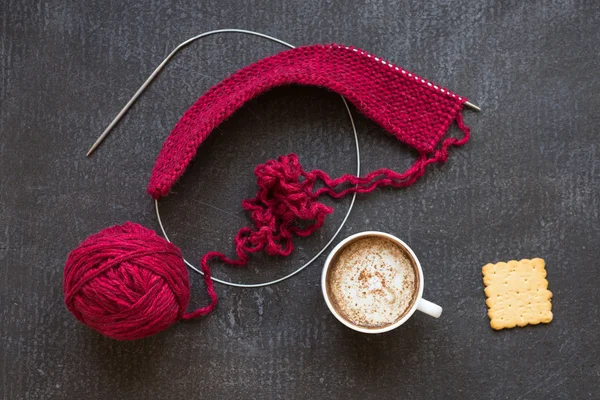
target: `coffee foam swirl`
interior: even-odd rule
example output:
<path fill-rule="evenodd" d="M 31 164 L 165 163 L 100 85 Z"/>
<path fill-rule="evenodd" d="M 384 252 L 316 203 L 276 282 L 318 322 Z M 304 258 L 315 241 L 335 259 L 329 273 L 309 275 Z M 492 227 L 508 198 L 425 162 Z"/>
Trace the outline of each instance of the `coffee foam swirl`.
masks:
<path fill-rule="evenodd" d="M 399 245 L 383 237 L 365 237 L 352 242 L 342 249 L 333 261 L 329 278 L 329 291 L 332 302 L 337 310 L 347 319 L 356 325 L 375 328 L 389 325 L 397 321 L 411 306 L 416 290 L 415 279 L 415 268 L 411 259 Z"/>

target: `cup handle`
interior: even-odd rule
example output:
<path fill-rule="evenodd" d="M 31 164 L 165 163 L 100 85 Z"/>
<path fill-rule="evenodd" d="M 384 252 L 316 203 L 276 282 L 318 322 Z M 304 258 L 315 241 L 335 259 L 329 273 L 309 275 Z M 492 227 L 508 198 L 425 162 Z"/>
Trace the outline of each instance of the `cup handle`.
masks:
<path fill-rule="evenodd" d="M 423 298 L 420 298 L 417 304 L 417 309 L 422 312 L 427 314 L 435 318 L 439 318 L 442 312 L 442 307 L 439 306 Z"/>

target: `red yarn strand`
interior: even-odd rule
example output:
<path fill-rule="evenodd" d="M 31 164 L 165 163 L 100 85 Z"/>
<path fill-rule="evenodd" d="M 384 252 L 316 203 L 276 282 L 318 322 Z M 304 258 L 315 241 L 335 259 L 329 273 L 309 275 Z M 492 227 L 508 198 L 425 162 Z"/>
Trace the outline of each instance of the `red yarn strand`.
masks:
<path fill-rule="evenodd" d="M 216 306 L 218 302 L 218 298 L 215 290 L 213 281 L 211 277 L 211 273 L 210 269 L 207 264 L 201 264 L 201 268 L 203 273 L 203 279 L 206 287 L 206 291 L 211 301 L 209 305 L 200 308 L 190 313 L 185 313 L 182 318 L 186 320 L 195 318 L 209 314 Z"/>

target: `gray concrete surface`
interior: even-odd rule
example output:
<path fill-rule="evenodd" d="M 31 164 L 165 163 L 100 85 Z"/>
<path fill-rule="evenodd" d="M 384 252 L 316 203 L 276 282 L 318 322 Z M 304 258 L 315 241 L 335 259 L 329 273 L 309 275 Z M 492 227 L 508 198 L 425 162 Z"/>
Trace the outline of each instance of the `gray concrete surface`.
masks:
<path fill-rule="evenodd" d="M 320 1 L 99 1 L 95 2 L 3 0 L 0 5 L 0 399 L 143 399 L 242 398 L 578 399 L 599 397 L 599 212 L 600 4 L 595 1 Z M 440 320 L 418 314 L 399 330 L 379 336 L 365 336 L 346 329 L 329 314 L 320 294 L 319 279 L 322 259 L 291 281 L 255 291 L 217 286 L 221 300 L 218 310 L 202 320 L 180 324 L 150 339 L 120 343 L 103 337 L 77 322 L 63 305 L 62 278 L 66 253 L 87 236 L 107 226 L 129 220 L 159 228 L 145 186 L 162 142 L 183 112 L 208 88 L 241 67 L 283 48 L 253 37 L 219 36 L 194 44 L 177 56 L 92 158 L 84 158 L 85 151 L 151 71 L 178 42 L 203 31 L 226 27 L 254 29 L 296 44 L 337 42 L 365 48 L 474 100 L 484 111 L 464 114 L 474 133 L 470 144 L 453 152 L 447 164 L 430 168 L 426 177 L 407 190 L 382 190 L 359 198 L 342 236 L 369 229 L 388 231 L 406 240 L 419 255 L 425 271 L 425 296 L 445 307 Z M 254 193 L 253 166 L 279 155 L 296 151 L 307 168 L 321 168 L 335 175 L 353 171 L 355 161 L 351 133 L 343 105 L 336 95 L 317 88 L 279 88 L 251 102 L 212 134 L 186 175 L 163 204 L 165 224 L 188 258 L 196 261 L 208 250 L 230 251 L 233 234 L 248 221 L 239 202 Z M 546 258 L 555 319 L 551 324 L 497 332 L 489 328 L 480 270 L 486 262 L 532 257 Z M 254 258 L 247 271 L 216 265 L 214 275 L 254 283 L 292 270 L 319 249 L 336 229 L 350 201 L 333 202 L 337 209 L 317 236 L 296 240 L 297 250 L 289 259 Z M 363 116 L 356 115 L 364 169 L 405 168 L 415 155 Z M 200 277 L 192 273 L 192 307 L 207 303 Z"/>

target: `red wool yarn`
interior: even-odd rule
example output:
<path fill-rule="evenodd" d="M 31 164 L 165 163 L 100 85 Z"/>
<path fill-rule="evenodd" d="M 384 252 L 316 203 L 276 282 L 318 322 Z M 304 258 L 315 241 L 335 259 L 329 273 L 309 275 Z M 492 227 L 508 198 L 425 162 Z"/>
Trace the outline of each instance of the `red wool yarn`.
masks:
<path fill-rule="evenodd" d="M 69 254 L 64 271 L 64 292 L 66 305 L 78 320 L 106 336 L 120 340 L 131 340 L 143 338 L 157 333 L 165 329 L 180 319 L 190 317 L 185 312 L 190 298 L 189 277 L 179 249 L 149 229 L 137 224 L 128 222 L 122 225 L 107 228 L 89 237 Z M 216 295 L 210 277 L 210 271 L 205 271 L 205 279 L 209 294 L 212 299 L 211 305 L 195 311 L 194 316 L 204 315 L 211 311 L 216 304 Z"/>

